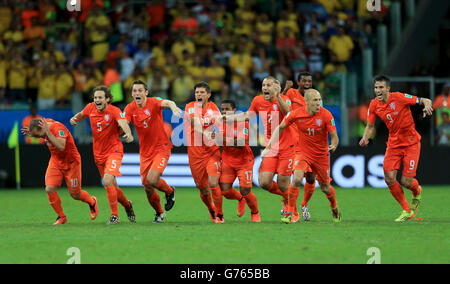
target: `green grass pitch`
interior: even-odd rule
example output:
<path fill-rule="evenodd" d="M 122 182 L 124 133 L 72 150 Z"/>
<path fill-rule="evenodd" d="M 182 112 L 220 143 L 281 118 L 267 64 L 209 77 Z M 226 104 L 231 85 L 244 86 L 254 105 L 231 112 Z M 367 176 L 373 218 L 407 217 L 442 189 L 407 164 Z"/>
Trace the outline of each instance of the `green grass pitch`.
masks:
<path fill-rule="evenodd" d="M 224 200 L 225 225 L 211 223 L 207 210 L 199 198 L 199 190 L 192 188 L 178 188 L 174 208 L 167 213 L 167 218 L 163 224 L 153 224 L 154 211 L 148 203 L 142 188 L 123 188 L 125 195 L 133 202 L 137 219 L 137 224 L 128 223 L 124 209 L 119 206 L 121 223 L 114 226 L 106 226 L 110 211 L 105 190 L 101 188 L 85 188 L 88 192 L 98 198 L 100 213 L 95 222 L 89 219 L 87 205 L 71 199 L 66 188 L 59 189 L 63 207 L 68 218 L 68 223 L 61 226 L 51 226 L 56 217 L 49 204 L 44 189 L 0 190 L 1 209 L 0 214 L 0 263 L 65 263 L 73 256 L 66 253 L 71 246 L 80 249 L 80 263 L 149 263 L 182 264 L 216 263 L 227 264 L 310 263 L 366 263 L 372 257 L 367 252 L 370 247 L 379 248 L 381 263 L 450 263 L 450 212 L 449 208 L 450 186 L 424 186 L 423 200 L 419 214 L 424 219 L 420 222 L 395 223 L 394 219 L 401 213 L 401 209 L 386 189 L 336 189 L 338 203 L 343 213 L 343 222 L 338 224 L 332 222 L 328 201 L 318 188 L 310 203 L 312 221 L 285 225 L 280 222 L 281 198 L 258 188 L 253 189 L 258 198 L 262 223 L 251 223 L 249 208 L 241 219 L 236 216 L 237 201 Z M 411 193 L 406 189 L 407 200 L 411 200 Z M 160 194 L 162 203 L 165 195 Z"/>

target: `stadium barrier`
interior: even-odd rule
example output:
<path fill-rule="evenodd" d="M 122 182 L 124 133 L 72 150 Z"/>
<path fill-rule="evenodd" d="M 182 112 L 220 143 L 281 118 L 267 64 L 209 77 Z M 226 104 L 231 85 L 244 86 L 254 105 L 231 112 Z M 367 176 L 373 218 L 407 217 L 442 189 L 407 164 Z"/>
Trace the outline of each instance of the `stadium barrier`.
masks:
<path fill-rule="evenodd" d="M 331 157 L 331 176 L 335 185 L 347 188 L 361 188 L 367 186 L 378 188 L 385 188 L 382 167 L 385 149 L 382 145 L 372 145 L 367 148 L 355 147 L 340 147 Z M 417 173 L 418 178 L 423 185 L 437 185 L 450 184 L 450 178 L 448 171 L 450 160 L 450 147 L 433 147 L 423 146 Z M 21 187 L 44 188 L 44 178 L 50 154 L 46 146 L 40 145 L 21 145 L 20 151 L 21 169 Z M 167 167 L 163 176 L 169 184 L 181 187 L 195 186 L 190 172 L 186 147 L 174 147 Z M 120 186 L 140 186 L 138 144 L 125 145 L 125 154 L 121 168 L 122 177 L 118 178 Z M 79 145 L 78 148 L 82 158 L 82 186 L 101 186 L 101 180 L 92 153 L 92 145 Z M 14 150 L 8 149 L 7 144 L 0 144 L 0 153 L 2 157 L 0 165 L 0 188 L 15 187 Z M 261 149 L 257 147 L 252 147 L 255 156 L 254 177 L 254 185 L 258 186 L 258 173 L 261 160 L 260 155 Z"/>

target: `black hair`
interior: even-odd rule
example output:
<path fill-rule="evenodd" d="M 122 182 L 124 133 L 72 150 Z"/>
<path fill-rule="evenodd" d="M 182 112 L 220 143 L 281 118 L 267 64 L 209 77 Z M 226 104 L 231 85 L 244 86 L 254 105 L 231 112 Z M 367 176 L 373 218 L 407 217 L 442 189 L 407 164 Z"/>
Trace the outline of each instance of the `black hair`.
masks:
<path fill-rule="evenodd" d="M 386 87 L 390 86 L 391 80 L 386 75 L 382 74 L 378 75 L 374 78 L 374 83 L 377 82 L 383 82 L 383 80 L 386 84 Z"/>
<path fill-rule="evenodd" d="M 223 100 L 221 104 L 230 104 L 233 109 L 236 109 L 236 104 L 233 100 L 229 99 L 224 99 L 226 100 Z"/>
<path fill-rule="evenodd" d="M 211 93 L 211 89 L 208 83 L 207 83 L 203 81 L 198 83 L 194 85 L 194 91 L 198 88 L 204 88 L 208 94 Z"/>

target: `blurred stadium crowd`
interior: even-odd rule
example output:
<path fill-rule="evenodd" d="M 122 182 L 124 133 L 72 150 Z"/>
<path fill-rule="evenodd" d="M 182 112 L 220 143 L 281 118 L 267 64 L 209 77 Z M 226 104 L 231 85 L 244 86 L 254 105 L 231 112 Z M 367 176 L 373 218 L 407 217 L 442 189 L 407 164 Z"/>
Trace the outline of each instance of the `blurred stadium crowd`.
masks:
<path fill-rule="evenodd" d="M 366 8 L 367 0 L 313 0 L 305 1 L 277 0 L 225 1 L 221 0 L 169 1 L 82 0 L 79 12 L 68 12 L 66 0 L 41 0 L 37 1 L 1 0 L 0 7 L 0 100 L 2 109 L 12 108 L 36 104 L 39 109 L 69 107 L 74 96 L 80 97 L 84 103 L 89 101 L 90 91 L 96 86 L 102 84 L 113 87 L 118 103 L 126 103 L 131 100 L 129 89 L 132 82 L 138 78 L 148 83 L 151 95 L 174 100 L 181 107 L 189 100 L 195 83 L 203 80 L 210 83 L 216 103 L 228 98 L 234 99 L 239 107 L 248 107 L 253 97 L 260 88 L 261 80 L 266 76 L 273 75 L 283 82 L 290 80 L 296 81 L 296 75 L 303 71 L 313 73 L 314 85 L 324 96 L 326 105 L 338 105 L 340 82 L 337 72 L 358 71 L 361 66 L 361 51 L 366 45 L 376 49 L 376 36 L 373 31 L 376 24 L 384 20 L 390 1 L 384 1 L 382 12 L 369 13 Z"/>

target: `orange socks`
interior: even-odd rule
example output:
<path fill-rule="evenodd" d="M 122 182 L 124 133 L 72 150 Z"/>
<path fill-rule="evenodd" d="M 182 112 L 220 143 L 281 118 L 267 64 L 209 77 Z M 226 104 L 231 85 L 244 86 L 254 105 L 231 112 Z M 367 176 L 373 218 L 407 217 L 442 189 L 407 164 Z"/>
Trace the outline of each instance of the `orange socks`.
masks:
<path fill-rule="evenodd" d="M 173 192 L 173 188 L 168 185 L 164 179 L 160 178 L 160 180 L 158 186 L 156 188 L 161 191 L 165 193 L 166 194 L 171 194 Z"/>
<path fill-rule="evenodd" d="M 242 198 L 242 194 L 233 187 L 232 188 L 226 191 L 222 192 L 222 195 L 226 198 L 230 200 L 241 200 Z"/>
<path fill-rule="evenodd" d="M 302 208 L 304 206 L 307 206 L 314 192 L 315 188 L 315 184 L 305 183 L 304 188 L 304 193 L 303 200 L 301 204 Z"/>
<path fill-rule="evenodd" d="M 327 194 L 326 195 L 327 198 L 330 202 L 330 207 L 334 209 L 335 208 L 337 208 L 337 203 L 335 195 L 335 190 L 333 186 L 330 186 L 330 192 Z"/>
<path fill-rule="evenodd" d="M 297 201 L 299 193 L 299 187 L 294 187 L 291 183 L 288 190 L 288 208 L 289 212 L 296 214 L 298 213 L 297 205 Z"/>
<path fill-rule="evenodd" d="M 287 200 L 288 198 L 288 191 L 284 192 L 281 191 L 278 186 L 276 182 L 273 181 L 269 189 L 267 190 L 271 193 L 276 194 L 281 196 Z"/>
<path fill-rule="evenodd" d="M 118 213 L 118 196 L 117 191 L 114 185 L 112 185 L 108 187 L 105 187 L 107 194 L 107 196 L 111 210 L 111 215 L 119 216 Z"/>
<path fill-rule="evenodd" d="M 410 212 L 411 209 L 410 208 L 409 204 L 406 199 L 402 188 L 398 181 L 394 181 L 396 182 L 392 185 L 388 186 L 391 194 L 397 201 L 405 211 Z"/>
<path fill-rule="evenodd" d="M 65 217 L 65 215 L 63 211 L 60 198 L 56 191 L 55 192 L 49 193 L 47 193 L 48 199 L 50 204 L 56 213 L 59 217 Z"/>
<path fill-rule="evenodd" d="M 162 213 L 164 212 L 161 206 L 160 202 L 160 198 L 158 193 L 154 190 L 152 195 L 146 192 L 148 201 L 150 204 L 154 209 L 156 213 Z"/>
<path fill-rule="evenodd" d="M 214 206 L 212 202 L 211 195 L 209 194 L 206 196 L 205 196 L 200 193 L 200 197 L 203 202 L 207 207 L 209 211 L 215 211 L 215 210 Z"/>
<path fill-rule="evenodd" d="M 250 193 L 242 197 L 246 200 L 246 202 L 251 211 L 251 214 L 255 214 L 259 212 L 258 210 L 257 199 L 253 192 L 251 190 Z"/>
<path fill-rule="evenodd" d="M 127 209 L 128 209 L 132 206 L 131 205 L 125 196 L 122 190 L 117 186 L 116 189 L 117 195 L 117 199 L 120 204 Z"/>
<path fill-rule="evenodd" d="M 222 194 L 221 190 L 219 186 L 218 186 L 214 188 L 210 188 L 214 202 L 216 214 L 220 214 L 223 215 L 222 207 L 223 201 Z"/>
<path fill-rule="evenodd" d="M 412 184 L 408 189 L 412 191 L 413 195 L 416 196 L 420 194 L 419 189 L 419 184 L 417 180 L 415 179 L 413 179 L 413 183 Z"/>
<path fill-rule="evenodd" d="M 80 190 L 80 196 L 78 200 L 82 201 L 83 202 L 87 203 L 91 206 L 93 206 L 95 205 L 95 201 L 89 194 L 89 193 L 83 190 Z"/>

